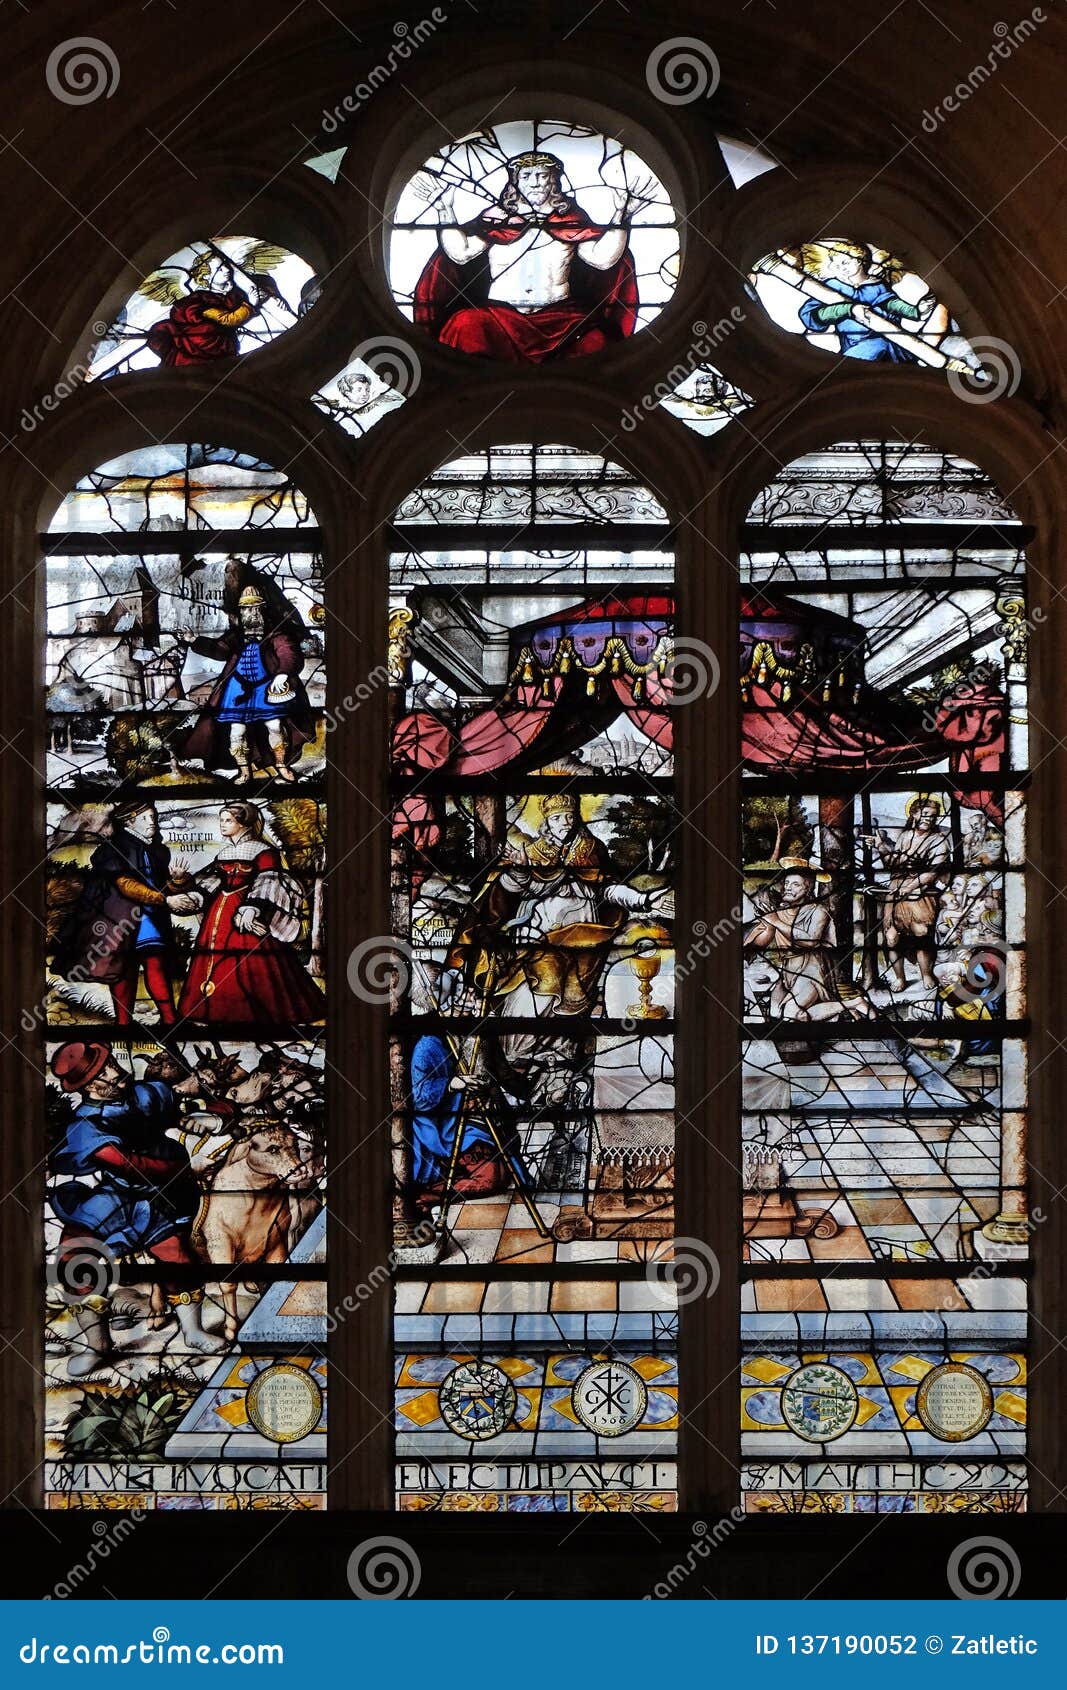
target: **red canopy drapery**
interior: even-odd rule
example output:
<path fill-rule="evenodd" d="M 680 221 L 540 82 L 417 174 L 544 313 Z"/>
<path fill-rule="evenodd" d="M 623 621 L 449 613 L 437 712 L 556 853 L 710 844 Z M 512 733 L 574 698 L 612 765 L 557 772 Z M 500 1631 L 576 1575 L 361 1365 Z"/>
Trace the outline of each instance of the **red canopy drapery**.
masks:
<path fill-rule="evenodd" d="M 497 704 L 475 714 L 456 731 L 429 711 L 414 711 L 400 718 L 394 731 L 392 753 L 394 773 L 411 776 L 445 769 L 458 776 L 481 775 L 509 765 L 534 743 L 551 719 L 557 703 L 561 683 L 558 677 L 548 677 L 542 685 L 520 684 Z M 433 801 L 414 792 L 402 798 L 393 811 L 393 837 L 408 838 L 420 851 L 435 845 L 440 835 Z"/>
<path fill-rule="evenodd" d="M 743 599 L 740 624 L 743 756 L 748 767 L 847 771 L 889 767 L 920 768 L 946 759 L 955 775 L 1000 770 L 1004 748 L 1004 699 L 991 683 L 962 683 L 939 703 L 933 723 L 913 704 L 896 701 L 866 685 L 864 675 L 865 632 L 860 624 L 808 603 L 753 592 Z M 541 741 L 576 740 L 584 723 L 606 721 L 621 710 L 642 734 L 666 750 L 672 746 L 672 711 L 678 704 L 672 677 L 674 603 L 669 597 L 637 595 L 601 599 L 523 626 L 513 635 L 511 681 L 500 702 L 482 710 L 456 730 L 428 711 L 411 712 L 396 725 L 393 753 L 396 772 L 411 775 L 435 770 L 461 776 L 482 775 L 518 765 Z M 396 830 L 419 843 L 432 843 L 433 810 L 428 801 L 412 794 L 397 809 Z M 961 805 L 997 812 L 991 793 L 959 792 Z"/>

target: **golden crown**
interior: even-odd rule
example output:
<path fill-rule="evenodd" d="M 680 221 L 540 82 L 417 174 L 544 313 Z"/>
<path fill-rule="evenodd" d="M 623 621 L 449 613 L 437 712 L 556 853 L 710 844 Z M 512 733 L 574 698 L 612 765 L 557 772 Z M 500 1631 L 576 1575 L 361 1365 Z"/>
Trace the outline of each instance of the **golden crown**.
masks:
<path fill-rule="evenodd" d="M 548 796 L 542 800 L 541 809 L 544 817 L 554 813 L 563 813 L 574 814 L 576 810 L 576 801 L 572 796 L 564 794 Z"/>

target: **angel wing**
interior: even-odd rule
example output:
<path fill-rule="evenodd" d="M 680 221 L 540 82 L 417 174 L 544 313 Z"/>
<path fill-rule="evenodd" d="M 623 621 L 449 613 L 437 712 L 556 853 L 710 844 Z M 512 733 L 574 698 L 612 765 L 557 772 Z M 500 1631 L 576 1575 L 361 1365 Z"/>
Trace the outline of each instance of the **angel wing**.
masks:
<path fill-rule="evenodd" d="M 281 265 L 289 255 L 286 249 L 265 241 L 256 241 L 251 244 L 246 252 L 238 262 L 246 270 L 256 275 L 268 274 Z"/>
<path fill-rule="evenodd" d="M 159 305 L 173 305 L 183 297 L 184 289 L 180 275 L 174 272 L 161 270 L 153 273 L 143 280 L 139 286 L 138 292 Z"/>

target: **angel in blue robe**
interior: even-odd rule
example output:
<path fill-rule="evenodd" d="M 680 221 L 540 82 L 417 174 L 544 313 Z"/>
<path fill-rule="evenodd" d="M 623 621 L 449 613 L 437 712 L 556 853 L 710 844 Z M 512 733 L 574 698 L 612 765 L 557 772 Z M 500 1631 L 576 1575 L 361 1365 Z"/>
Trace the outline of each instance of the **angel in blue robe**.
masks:
<path fill-rule="evenodd" d="M 867 361 L 919 362 L 917 354 L 890 336 L 871 318 L 871 313 L 900 328 L 914 328 L 912 332 L 929 333 L 931 312 L 945 314 L 931 298 L 921 306 L 904 299 L 892 285 L 903 272 L 900 266 L 890 259 L 876 266 L 873 253 L 866 245 L 838 240 L 807 244 L 800 250 L 803 269 L 841 299 L 831 302 L 809 297 L 800 307 L 799 316 L 806 329 L 813 334 L 836 330 L 842 355 Z M 938 332 L 948 329 L 947 315 L 943 325 L 938 322 Z"/>

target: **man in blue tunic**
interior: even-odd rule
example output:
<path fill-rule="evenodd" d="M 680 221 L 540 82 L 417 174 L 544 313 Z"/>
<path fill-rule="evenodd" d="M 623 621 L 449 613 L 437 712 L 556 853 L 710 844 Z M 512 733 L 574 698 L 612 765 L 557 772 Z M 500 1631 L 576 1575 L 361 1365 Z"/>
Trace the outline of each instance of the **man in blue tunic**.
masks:
<path fill-rule="evenodd" d="M 60 928 L 53 965 L 57 974 L 74 982 L 94 981 L 111 987 L 117 1022 L 126 1026 L 135 1020 L 139 976 L 143 972 L 146 991 L 155 1003 L 160 1024 L 171 1025 L 176 1021 L 172 983 L 173 949 L 171 914 L 191 913 L 198 903 L 171 872 L 171 850 L 160 841 L 158 816 L 151 798 L 139 798 L 116 807 L 111 816 L 111 837 L 94 850 L 81 897 Z"/>
<path fill-rule="evenodd" d="M 184 1149 L 167 1131 L 179 1123 L 179 1096 L 199 1094 L 203 1084 L 195 1073 L 180 1081 L 138 1080 L 116 1060 L 107 1043 L 72 1041 L 61 1046 L 52 1059 L 50 1070 L 64 1092 L 81 1098 L 50 1161 L 52 1175 L 75 1177 L 53 1184 L 50 1203 L 63 1228 L 57 1255 L 61 1281 L 66 1261 L 84 1254 L 87 1241 L 98 1244 L 104 1261 L 129 1259 L 143 1252 L 164 1263 L 187 1264 L 196 1262 L 189 1236 L 202 1198 Z M 112 1348 L 105 1297 L 89 1296 L 77 1311 L 83 1348 L 68 1359 L 67 1373 L 81 1378 L 98 1368 Z M 183 1347 L 205 1354 L 221 1347 L 222 1340 L 204 1331 L 201 1322 L 203 1290 L 163 1284 L 171 1314 L 153 1321 L 159 1325 L 176 1316 Z"/>
<path fill-rule="evenodd" d="M 192 652 L 225 664 L 200 716 L 181 749 L 181 757 L 201 761 L 208 772 L 235 763 L 237 785 L 251 782 L 255 767 L 269 768 L 274 776 L 290 784 L 297 778 L 291 765 L 299 759 L 303 745 L 315 737 L 315 722 L 302 680 L 304 627 L 296 608 L 269 578 L 250 571 L 231 615 L 231 629 L 224 637 L 203 637 L 192 642 Z"/>

